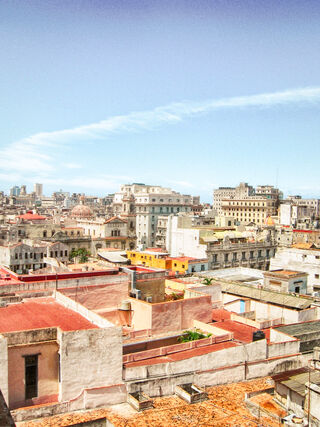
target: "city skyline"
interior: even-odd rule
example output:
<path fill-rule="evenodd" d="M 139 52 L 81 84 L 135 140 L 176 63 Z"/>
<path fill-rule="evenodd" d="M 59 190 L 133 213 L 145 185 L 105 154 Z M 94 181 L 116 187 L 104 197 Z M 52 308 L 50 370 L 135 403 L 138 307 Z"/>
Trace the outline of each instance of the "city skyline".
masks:
<path fill-rule="evenodd" d="M 314 1 L 284 3 L 274 2 L 217 2 L 199 1 L 196 6 L 186 2 L 112 2 L 45 2 L 31 1 L 26 3 L 3 1 L 0 6 L 3 19 L 1 34 L 4 46 L 2 55 L 5 66 L 0 72 L 2 97 L 1 106 L 3 124 L 0 151 L 2 166 L 0 177 L 1 189 L 8 191 L 13 185 L 43 183 L 45 195 L 58 190 L 103 195 L 117 191 L 121 183 L 135 182 L 168 187 L 183 193 L 200 195 L 203 202 L 212 202 L 212 189 L 221 186 L 236 186 L 241 180 L 252 185 L 267 184 L 277 186 L 287 194 L 300 194 L 305 197 L 320 197 L 318 158 L 320 151 L 319 136 L 320 86 L 319 77 L 320 5 Z"/>

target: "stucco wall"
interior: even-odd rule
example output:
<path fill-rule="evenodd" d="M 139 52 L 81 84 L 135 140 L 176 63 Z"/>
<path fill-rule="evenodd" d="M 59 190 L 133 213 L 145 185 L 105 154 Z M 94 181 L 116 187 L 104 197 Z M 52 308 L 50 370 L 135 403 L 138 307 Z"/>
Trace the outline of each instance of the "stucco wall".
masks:
<path fill-rule="evenodd" d="M 38 397 L 56 394 L 58 393 L 58 344 L 52 341 L 45 343 L 41 343 L 34 345 L 30 345 L 11 347 L 8 348 L 8 366 L 9 388 L 9 406 L 11 407 L 24 402 L 25 400 L 25 358 L 22 356 L 38 354 Z"/>
<path fill-rule="evenodd" d="M 130 298 L 131 303 L 131 307 L 133 311 L 132 323 L 135 330 L 144 329 L 152 329 L 153 333 L 157 333 L 173 331 L 177 331 L 194 327 L 193 326 L 193 320 L 198 320 L 206 323 L 211 322 L 211 314 L 212 310 L 211 297 L 210 295 L 204 295 L 199 297 L 152 304 L 143 301 Z"/>
<path fill-rule="evenodd" d="M 65 332 L 58 330 L 58 341 L 60 345 L 60 355 L 61 377 L 59 401 L 74 399 L 85 389 L 89 389 L 122 383 L 122 339 L 121 328 L 114 327 L 100 329 L 84 330 Z"/>
<path fill-rule="evenodd" d="M 8 359 L 7 342 L 7 338 L 0 335 L 0 388 L 2 392 L 4 398 L 7 404 L 8 404 L 9 401 L 8 396 Z"/>

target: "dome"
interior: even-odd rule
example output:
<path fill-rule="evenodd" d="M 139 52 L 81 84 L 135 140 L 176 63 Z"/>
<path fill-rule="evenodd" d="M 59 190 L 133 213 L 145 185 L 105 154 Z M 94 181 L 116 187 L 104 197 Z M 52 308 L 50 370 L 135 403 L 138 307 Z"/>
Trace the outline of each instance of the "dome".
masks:
<path fill-rule="evenodd" d="M 275 224 L 274 220 L 269 216 L 265 219 L 265 225 L 268 226 L 274 226 Z"/>
<path fill-rule="evenodd" d="M 82 219 L 91 218 L 93 217 L 93 213 L 91 209 L 87 206 L 83 204 L 83 200 L 81 200 L 81 203 L 75 206 L 72 210 L 70 214 L 71 217 L 77 219 Z"/>

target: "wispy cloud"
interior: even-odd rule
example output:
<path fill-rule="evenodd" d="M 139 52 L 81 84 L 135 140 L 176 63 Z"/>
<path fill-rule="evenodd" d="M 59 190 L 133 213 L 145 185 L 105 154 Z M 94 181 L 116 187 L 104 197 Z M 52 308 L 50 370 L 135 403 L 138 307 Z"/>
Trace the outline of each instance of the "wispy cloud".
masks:
<path fill-rule="evenodd" d="M 105 139 L 117 133 L 124 132 L 138 132 L 155 129 L 163 125 L 173 124 L 192 117 L 213 112 L 217 110 L 226 109 L 253 108 L 268 108 L 277 106 L 296 105 L 311 103 L 320 103 L 320 87 L 308 87 L 271 93 L 265 93 L 254 95 L 216 99 L 199 102 L 184 101 L 158 107 L 148 111 L 133 112 L 126 115 L 114 116 L 99 122 L 63 130 L 37 133 L 19 141 L 12 143 L 0 152 L 0 156 L 2 160 L 2 169 L 12 171 L 39 172 L 45 174 L 57 168 L 53 160 L 58 149 L 70 145 L 75 142 L 84 142 Z"/>

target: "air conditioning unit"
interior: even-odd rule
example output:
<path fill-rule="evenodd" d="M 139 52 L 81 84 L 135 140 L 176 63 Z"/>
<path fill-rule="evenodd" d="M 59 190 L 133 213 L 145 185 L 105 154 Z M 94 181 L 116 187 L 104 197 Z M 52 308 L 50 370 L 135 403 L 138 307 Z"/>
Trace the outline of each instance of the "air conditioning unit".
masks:
<path fill-rule="evenodd" d="M 147 296 L 146 298 L 146 302 L 151 303 L 152 303 L 152 296 Z"/>

